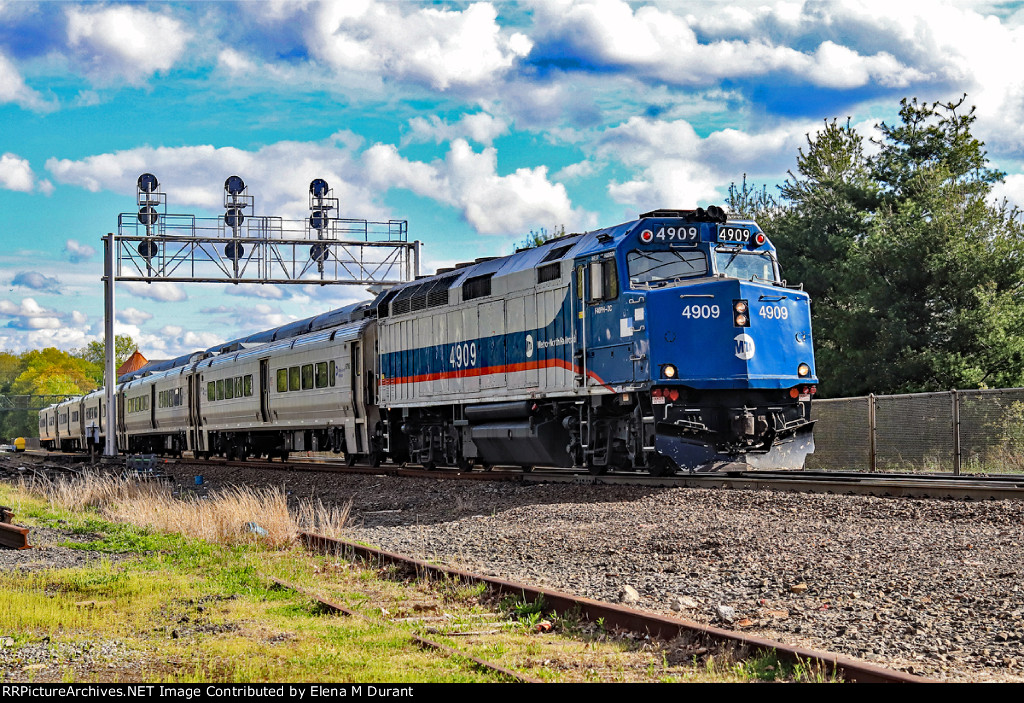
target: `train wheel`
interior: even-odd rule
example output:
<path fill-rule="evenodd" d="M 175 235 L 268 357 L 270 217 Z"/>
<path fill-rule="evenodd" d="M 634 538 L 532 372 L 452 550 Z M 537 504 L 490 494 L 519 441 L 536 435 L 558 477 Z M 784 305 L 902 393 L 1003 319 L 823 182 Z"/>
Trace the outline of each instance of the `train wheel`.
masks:
<path fill-rule="evenodd" d="M 287 462 L 289 457 L 289 451 L 287 450 L 282 450 L 279 454 L 282 463 Z"/>
<path fill-rule="evenodd" d="M 537 468 L 533 465 L 522 465 L 521 468 L 524 473 L 531 473 Z"/>
<path fill-rule="evenodd" d="M 380 466 L 383 460 L 383 456 L 380 452 L 371 452 L 369 460 L 370 465 L 375 468 Z"/>
<path fill-rule="evenodd" d="M 668 458 L 660 455 L 656 455 L 650 459 L 648 473 L 652 476 L 661 477 L 675 475 L 677 468 L 675 462 Z"/>
<path fill-rule="evenodd" d="M 345 455 L 345 462 L 348 467 L 352 467 L 355 466 L 358 460 L 358 456 L 354 454 L 350 453 Z"/>
<path fill-rule="evenodd" d="M 599 475 L 604 475 L 608 469 L 607 465 L 600 465 L 590 464 L 587 468 L 589 473 L 596 476 Z"/>
<path fill-rule="evenodd" d="M 431 471 L 436 470 L 437 466 L 436 462 L 432 461 L 428 461 L 421 464 L 422 468 L 427 471 Z"/>
<path fill-rule="evenodd" d="M 473 469 L 473 462 L 467 458 L 462 456 L 459 456 L 456 461 L 456 465 L 459 470 L 463 472 L 471 472 Z"/>

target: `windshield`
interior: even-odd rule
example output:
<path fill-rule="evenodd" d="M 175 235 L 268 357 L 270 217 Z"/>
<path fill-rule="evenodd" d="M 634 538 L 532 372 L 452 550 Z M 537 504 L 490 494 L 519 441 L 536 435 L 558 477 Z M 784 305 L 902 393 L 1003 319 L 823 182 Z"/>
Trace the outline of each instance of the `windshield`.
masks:
<path fill-rule="evenodd" d="M 718 273 L 731 277 L 747 280 L 752 280 L 756 278 L 768 281 L 776 281 L 775 269 L 771 255 L 764 253 L 745 252 L 741 250 L 728 250 L 724 251 L 718 250 L 715 255 Z"/>
<path fill-rule="evenodd" d="M 630 283 L 635 286 L 645 286 L 666 285 L 670 282 L 680 279 L 704 275 L 708 274 L 708 264 L 705 252 L 698 250 L 690 249 L 688 250 L 646 251 L 633 250 L 627 256 Z"/>

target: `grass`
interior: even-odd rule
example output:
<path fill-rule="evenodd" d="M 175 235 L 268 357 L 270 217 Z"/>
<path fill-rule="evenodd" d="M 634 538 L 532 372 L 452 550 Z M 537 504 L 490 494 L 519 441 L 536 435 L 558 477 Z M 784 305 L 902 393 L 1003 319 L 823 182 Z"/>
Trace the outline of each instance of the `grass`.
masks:
<path fill-rule="evenodd" d="M 468 657 L 450 657 L 418 648 L 409 636 L 414 633 L 545 681 L 703 681 L 830 680 L 825 676 L 785 667 L 770 657 L 740 658 L 721 652 L 695 654 L 687 648 L 606 631 L 602 624 L 582 621 L 576 613 L 552 614 L 542 602 L 496 601 L 479 585 L 447 580 L 426 582 L 397 570 L 309 554 L 295 546 L 293 533 L 303 525 L 339 529 L 347 519 L 349 505 L 335 511 L 315 504 L 290 512 L 282 496 L 273 492 L 230 491 L 207 500 L 177 501 L 151 485 L 89 480 L 76 493 L 70 485 L 12 487 L 0 483 L 0 503 L 12 506 L 23 524 L 61 528 L 77 537 L 64 545 L 105 555 L 74 569 L 0 572 L 0 638 L 10 637 L 14 644 L 0 648 L 0 681 L 157 682 L 473 682 L 505 680 L 499 673 L 479 669 Z M 271 575 L 369 616 L 370 621 L 325 614 L 306 596 L 272 586 Z M 266 536 L 243 528 L 254 515 Z M 201 540 L 190 534 L 198 524 L 207 537 Z M 204 511 L 202 519 L 186 519 L 191 510 Z"/>

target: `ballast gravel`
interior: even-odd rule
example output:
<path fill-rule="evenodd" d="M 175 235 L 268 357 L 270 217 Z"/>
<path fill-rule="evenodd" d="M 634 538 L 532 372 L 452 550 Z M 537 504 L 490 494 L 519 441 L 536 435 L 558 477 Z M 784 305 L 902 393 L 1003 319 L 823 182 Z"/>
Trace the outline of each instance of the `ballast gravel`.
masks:
<path fill-rule="evenodd" d="M 944 680 L 1024 682 L 1024 532 L 1024 501 L 975 502 L 714 489 L 460 481 L 179 464 L 169 467 L 181 491 L 204 493 L 238 484 L 283 486 L 293 501 L 316 497 L 329 504 L 352 501 L 351 524 L 345 537 L 389 550 L 596 599 L 618 602 L 853 657 Z M 203 485 L 196 489 L 194 475 L 203 474 Z"/>
<path fill-rule="evenodd" d="M 331 503 L 353 502 L 348 538 L 396 552 L 588 597 L 631 605 L 858 658 L 939 679 L 965 681 L 1024 681 L 1024 531 L 1024 501 L 975 502 L 737 490 L 463 481 L 202 466 L 206 490 L 243 482 L 283 486 L 293 500 L 315 497 Z"/>

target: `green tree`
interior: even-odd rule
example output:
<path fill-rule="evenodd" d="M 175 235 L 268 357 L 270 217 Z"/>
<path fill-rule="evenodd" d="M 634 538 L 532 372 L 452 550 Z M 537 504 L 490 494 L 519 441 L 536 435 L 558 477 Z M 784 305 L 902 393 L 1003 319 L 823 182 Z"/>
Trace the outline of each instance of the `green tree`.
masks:
<path fill-rule="evenodd" d="M 902 100 L 899 125 L 880 125 L 879 153 L 871 160 L 872 175 L 880 189 L 881 201 L 873 214 L 868 235 L 857 257 L 865 275 L 864 304 L 872 319 L 873 345 L 887 363 L 874 367 L 873 386 L 892 392 L 1017 385 L 1024 381 L 1024 342 L 1018 333 L 1024 314 L 1019 296 L 1024 270 L 1024 233 L 1017 210 L 990 202 L 992 187 L 1005 175 L 989 167 L 984 145 L 971 134 L 975 109 L 963 111 L 964 98 L 957 102 L 922 104 L 915 100 Z"/>
<path fill-rule="evenodd" d="M 560 225 L 549 232 L 546 228 L 542 227 L 537 230 L 530 230 L 529 234 L 515 246 L 516 251 L 538 247 L 549 241 L 566 235 L 565 225 Z"/>
<path fill-rule="evenodd" d="M 21 359 L 9 351 L 0 352 L 0 392 L 7 393 L 11 385 L 24 368 Z"/>
<path fill-rule="evenodd" d="M 103 380 L 106 361 L 106 348 L 104 340 L 91 341 L 84 347 L 75 351 L 73 355 L 91 363 L 90 376 L 98 384 L 102 384 Z M 137 343 L 128 335 L 115 335 L 115 367 L 120 367 L 138 348 Z"/>
<path fill-rule="evenodd" d="M 982 143 L 970 134 L 974 110 L 963 111 L 964 101 L 926 104 L 904 99 L 897 125 L 880 124 L 875 156 L 866 156 L 863 139 L 851 126 L 829 121 L 799 152 L 797 168 L 780 188 L 780 204 L 761 223 L 775 241 L 789 281 L 802 281 L 812 298 L 817 358 L 822 392 L 832 396 L 1021 384 L 1024 379 L 1024 343 L 1017 334 L 1024 310 L 1017 299 L 1024 269 L 1024 239 L 1017 210 L 989 203 L 992 187 L 1003 175 L 989 167 Z"/>
<path fill-rule="evenodd" d="M 29 351 L 21 356 L 24 368 L 11 386 L 11 393 L 17 395 L 80 395 L 94 390 L 98 385 L 90 376 L 91 365 L 88 361 L 52 347 L 47 349 Z"/>

